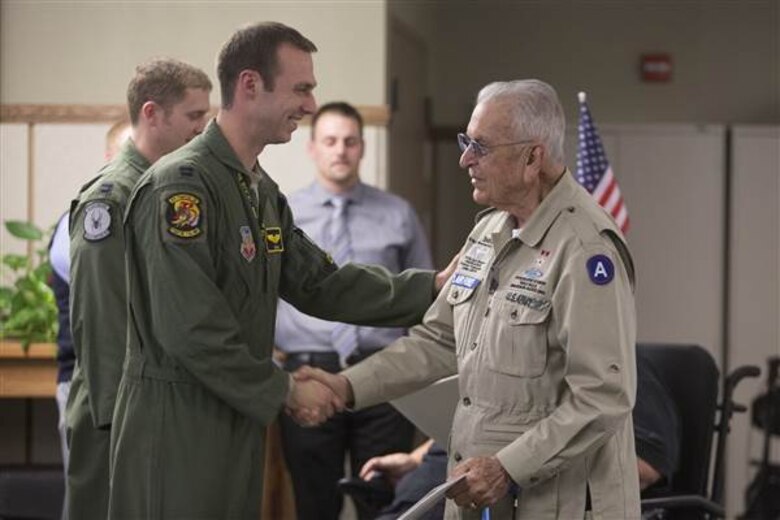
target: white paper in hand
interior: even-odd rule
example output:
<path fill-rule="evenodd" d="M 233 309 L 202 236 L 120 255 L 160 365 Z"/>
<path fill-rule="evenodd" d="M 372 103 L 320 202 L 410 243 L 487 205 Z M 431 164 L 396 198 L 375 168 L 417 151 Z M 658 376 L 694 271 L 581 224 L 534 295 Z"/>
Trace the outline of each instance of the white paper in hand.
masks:
<path fill-rule="evenodd" d="M 423 432 L 433 439 L 441 446 L 447 446 L 449 434 L 452 427 L 453 416 L 459 399 L 458 380 L 458 374 L 442 379 L 416 392 L 392 401 L 391 404 L 395 407 L 408 419 Z"/>
<path fill-rule="evenodd" d="M 445 482 L 434 488 L 413 506 L 397 519 L 400 520 L 416 520 L 422 518 L 424 514 L 433 508 L 440 500 L 444 499 L 447 491 L 456 484 L 465 478 L 467 474 L 463 474 L 456 478 Z"/>

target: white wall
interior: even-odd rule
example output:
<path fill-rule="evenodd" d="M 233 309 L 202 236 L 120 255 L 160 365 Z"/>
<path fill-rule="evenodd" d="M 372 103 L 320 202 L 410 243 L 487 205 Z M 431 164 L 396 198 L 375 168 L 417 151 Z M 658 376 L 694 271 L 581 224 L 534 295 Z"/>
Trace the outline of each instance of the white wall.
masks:
<path fill-rule="evenodd" d="M 110 125 L 102 123 L 80 124 L 35 124 L 32 131 L 33 151 L 33 174 L 28 180 L 28 131 L 26 125 L 0 123 L 0 147 L 3 151 L 0 157 L 0 222 L 10 219 L 27 221 L 30 216 L 35 224 L 46 230 L 55 224 L 61 214 L 69 208 L 70 201 L 77 195 L 79 188 L 96 175 L 104 160 L 105 135 Z M 286 194 L 312 182 L 315 174 L 314 166 L 306 151 L 306 146 L 310 133 L 310 127 L 304 124 L 294 135 L 290 144 L 268 146 L 259 161 Z M 386 128 L 366 125 L 364 132 L 366 147 L 360 175 L 366 183 L 380 187 L 386 187 Z M 4 227 L 0 233 L 0 255 L 9 252 L 24 252 L 24 243 L 8 235 Z"/>
<path fill-rule="evenodd" d="M 780 126 L 739 126 L 733 130 L 732 179 L 731 202 L 733 209 L 731 219 L 731 276 L 729 310 L 730 365 L 732 369 L 742 364 L 755 364 L 763 370 L 760 378 L 747 380 L 736 391 L 736 401 L 749 406 L 756 395 L 766 392 L 767 357 L 780 355 Z M 739 415 L 732 430 L 726 478 L 733 484 L 726 489 L 730 516 L 741 513 L 745 487 L 753 478 L 755 468 L 748 461 L 761 459 L 764 433 L 750 425 L 750 415 Z M 775 436 L 772 455 L 775 465 L 780 459 L 780 440 Z"/>
<path fill-rule="evenodd" d="M 240 25 L 267 20 L 279 21 L 295 27 L 316 44 L 315 67 L 319 85 L 315 93 L 320 100 L 345 99 L 357 105 L 382 105 L 385 101 L 385 65 L 386 45 L 385 0 L 351 1 L 269 0 L 243 1 L 196 1 L 146 0 L 139 2 L 120 0 L 107 2 L 60 0 L 3 0 L 0 4 L 0 103 L 61 103 L 104 104 L 123 103 L 127 85 L 136 64 L 154 56 L 167 55 L 192 63 L 208 73 L 217 87 L 215 66 L 217 53 L 224 42 Z M 211 103 L 218 104 L 219 95 L 216 87 Z"/>

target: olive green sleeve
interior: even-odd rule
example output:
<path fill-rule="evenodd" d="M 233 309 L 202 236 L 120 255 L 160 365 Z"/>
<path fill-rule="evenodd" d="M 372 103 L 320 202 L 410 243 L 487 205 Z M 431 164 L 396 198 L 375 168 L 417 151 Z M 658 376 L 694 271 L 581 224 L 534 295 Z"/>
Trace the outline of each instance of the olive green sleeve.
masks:
<path fill-rule="evenodd" d="M 151 322 L 155 340 L 169 357 L 211 392 L 237 411 L 266 425 L 273 421 L 286 398 L 290 378 L 268 358 L 261 359 L 252 355 L 239 323 L 223 290 L 214 262 L 217 225 L 219 221 L 213 202 L 200 184 L 184 184 L 180 186 L 169 186 L 140 194 L 128 221 L 135 236 L 132 241 L 132 271 L 148 274 L 144 285 L 148 293 L 140 310 L 148 313 L 144 321 Z M 166 232 L 165 202 L 172 193 L 187 194 L 197 199 L 199 213 L 198 234 L 188 238 L 174 237 Z"/>
<path fill-rule="evenodd" d="M 306 314 L 327 320 L 374 326 L 411 326 L 420 322 L 435 295 L 433 271 L 414 269 L 408 269 L 396 276 L 382 266 L 371 266 L 356 264 L 347 264 L 336 270 L 331 258 L 308 238 L 303 231 L 292 224 L 292 217 L 288 207 L 283 202 L 281 206 L 282 220 L 289 238 L 285 256 L 280 287 L 280 296 Z"/>
<path fill-rule="evenodd" d="M 77 206 L 71 216 L 71 229 L 70 304 L 72 337 L 77 358 L 85 379 L 89 396 L 90 410 L 95 427 L 102 428 L 110 426 L 117 392 L 122 373 L 126 336 L 126 299 L 124 261 L 124 244 L 121 207 L 112 200 L 91 200 Z M 85 223 L 87 219 L 106 219 L 103 224 Z"/>

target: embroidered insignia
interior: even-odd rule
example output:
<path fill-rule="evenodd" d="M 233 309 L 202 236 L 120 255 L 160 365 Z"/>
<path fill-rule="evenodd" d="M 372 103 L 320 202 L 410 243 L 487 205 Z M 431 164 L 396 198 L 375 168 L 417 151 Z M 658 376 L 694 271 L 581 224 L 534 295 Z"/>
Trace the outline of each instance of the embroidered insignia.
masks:
<path fill-rule="evenodd" d="M 506 300 L 515 303 L 528 307 L 535 310 L 543 311 L 550 307 L 551 301 L 547 300 L 536 298 L 517 292 L 510 292 L 506 294 Z M 512 317 L 516 318 L 515 312 L 514 310 Z"/>
<path fill-rule="evenodd" d="M 194 173 L 194 169 L 193 166 L 189 165 L 183 165 L 179 167 L 179 171 L 180 175 L 187 177 L 192 177 Z"/>
<path fill-rule="evenodd" d="M 535 261 L 535 264 L 540 267 L 543 266 L 550 257 L 552 253 L 548 250 L 542 249 L 539 254 Z"/>
<path fill-rule="evenodd" d="M 537 279 L 541 278 L 544 274 L 545 273 L 541 270 L 537 268 L 530 268 L 523 272 L 523 276 L 524 276 L 531 279 Z"/>
<path fill-rule="evenodd" d="M 249 226 L 241 226 L 239 230 L 242 240 L 240 248 L 241 255 L 244 257 L 247 262 L 252 262 L 256 255 L 256 245 Z"/>
<path fill-rule="evenodd" d="M 280 227 L 269 227 L 264 230 L 265 241 L 266 247 L 266 251 L 270 253 L 280 253 L 284 251 L 284 246 L 282 234 Z"/>
<path fill-rule="evenodd" d="M 476 287 L 480 284 L 481 280 L 470 276 L 465 275 L 461 273 L 456 273 L 453 277 L 452 281 L 452 285 L 454 285 L 470 289 L 472 289 Z"/>
<path fill-rule="evenodd" d="M 172 195 L 166 199 L 167 204 L 165 218 L 168 225 L 167 229 L 170 234 L 179 238 L 192 239 L 200 236 L 202 232 L 201 219 L 200 199 L 193 194 L 185 193 L 178 193 Z"/>
<path fill-rule="evenodd" d="M 106 183 L 101 184 L 99 188 L 99 193 L 103 195 L 108 195 L 113 189 L 114 184 L 110 182 L 106 182 Z"/>
<path fill-rule="evenodd" d="M 92 202 L 85 205 L 84 223 L 84 239 L 88 241 L 98 241 L 110 236 L 110 231 L 112 218 L 108 204 L 101 202 Z"/>
<path fill-rule="evenodd" d="M 614 277 L 614 266 L 611 260 L 606 255 L 594 255 L 587 260 L 586 267 L 591 281 L 597 285 L 605 285 L 611 282 Z"/>
<path fill-rule="evenodd" d="M 478 274 L 482 272 L 490 258 L 492 253 L 492 248 L 481 243 L 475 243 L 462 258 L 460 262 L 459 269 L 466 272 L 474 274 Z"/>

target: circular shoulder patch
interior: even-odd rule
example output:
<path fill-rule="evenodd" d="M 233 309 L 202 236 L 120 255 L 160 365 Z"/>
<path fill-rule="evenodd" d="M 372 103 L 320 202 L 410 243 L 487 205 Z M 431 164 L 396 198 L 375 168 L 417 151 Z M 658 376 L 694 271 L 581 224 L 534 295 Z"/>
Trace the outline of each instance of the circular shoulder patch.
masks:
<path fill-rule="evenodd" d="M 611 282 L 614 277 L 614 265 L 608 256 L 598 254 L 590 257 L 587 261 L 586 265 L 589 277 L 592 282 L 597 285 L 605 285 Z"/>
<path fill-rule="evenodd" d="M 111 223 L 112 218 L 108 204 L 101 202 L 92 202 L 85 205 L 83 226 L 84 228 L 84 239 L 88 241 L 98 241 L 110 235 Z"/>

